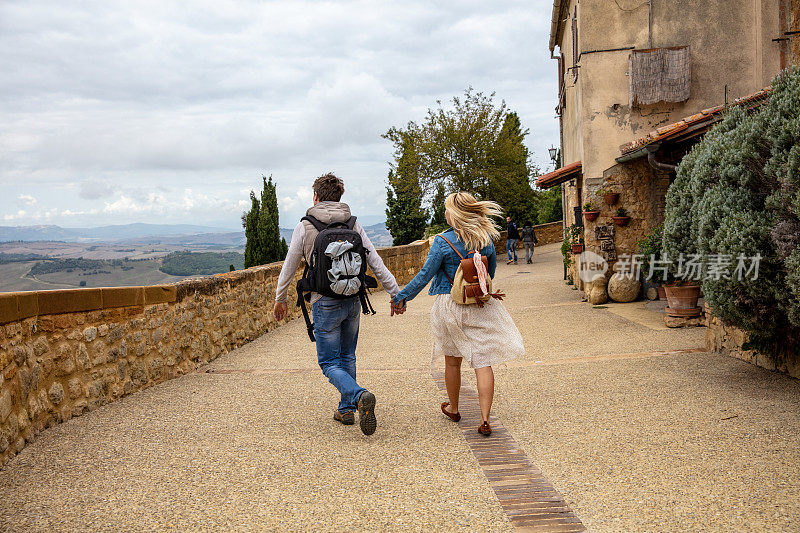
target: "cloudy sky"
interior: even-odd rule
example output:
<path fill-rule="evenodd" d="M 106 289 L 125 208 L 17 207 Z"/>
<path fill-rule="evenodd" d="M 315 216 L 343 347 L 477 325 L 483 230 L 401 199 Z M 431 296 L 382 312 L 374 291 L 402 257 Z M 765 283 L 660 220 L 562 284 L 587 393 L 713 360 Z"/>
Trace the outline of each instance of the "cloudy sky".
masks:
<path fill-rule="evenodd" d="M 0 225 L 54 224 L 76 227 L 136 222 L 201 224 L 237 229 L 251 189 L 259 189 L 261 174 L 272 175 L 277 183 L 282 226 L 290 228 L 310 204 L 312 179 L 328 170 L 345 179 L 345 199 L 364 222 L 384 220 L 386 178 L 393 147 L 379 135 L 389 128 L 424 118 L 426 109 L 471 87 L 505 100 L 532 132 L 527 141 L 535 163 L 549 165 L 547 147 L 557 142 L 555 63 L 547 51 L 551 0 L 438 2 L 407 0 L 402 2 L 204 1 L 185 2 L 108 0 L 75 2 L 24 0 L 2 0 L 0 10 Z"/>

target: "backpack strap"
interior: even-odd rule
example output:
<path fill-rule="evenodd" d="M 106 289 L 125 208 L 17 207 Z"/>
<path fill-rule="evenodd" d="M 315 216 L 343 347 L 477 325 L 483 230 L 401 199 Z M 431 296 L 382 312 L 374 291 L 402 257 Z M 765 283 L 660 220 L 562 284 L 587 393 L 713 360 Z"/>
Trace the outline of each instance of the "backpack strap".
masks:
<path fill-rule="evenodd" d="M 447 243 L 456 253 L 462 260 L 466 259 L 464 257 L 446 237 L 445 238 L 443 234 L 439 234 L 437 235 L 443 238 Z M 442 269 L 444 271 L 445 275 L 452 285 L 455 281 L 447 274 L 446 270 Z M 471 253 L 477 253 L 477 250 L 476 250 Z"/>
<path fill-rule="evenodd" d="M 328 227 L 328 225 L 320 221 L 314 217 L 309 215 L 307 215 L 301 218 L 301 222 L 304 220 L 310 222 L 315 228 L 319 233 Z"/>
<path fill-rule="evenodd" d="M 297 283 L 297 305 L 301 307 L 305 322 L 307 327 L 307 331 L 311 342 L 315 342 L 315 337 L 313 332 L 314 326 L 309 315 L 306 305 L 305 295 L 304 292 L 309 290 L 307 275 L 310 269 L 307 263 L 306 265 L 302 277 Z"/>
<path fill-rule="evenodd" d="M 455 247 L 443 234 L 442 234 L 437 235 L 443 238 L 447 243 L 457 254 L 463 261 L 464 257 Z"/>
<path fill-rule="evenodd" d="M 330 224 L 326 224 L 320 221 L 311 215 L 307 215 L 303 217 L 302 216 L 301 221 L 305 220 L 311 223 L 319 233 L 330 226 L 342 226 L 347 227 L 347 229 L 353 230 L 357 219 L 358 218 L 352 215 L 347 221 L 341 222 L 334 222 Z"/>
<path fill-rule="evenodd" d="M 458 255 L 463 261 L 463 257 L 460 253 L 446 237 L 445 238 L 443 234 L 438 234 L 439 237 L 442 237 Z M 454 285 L 454 280 L 448 275 L 445 269 L 442 269 L 445 274 L 445 275 L 450 282 L 452 286 L 453 283 Z"/>

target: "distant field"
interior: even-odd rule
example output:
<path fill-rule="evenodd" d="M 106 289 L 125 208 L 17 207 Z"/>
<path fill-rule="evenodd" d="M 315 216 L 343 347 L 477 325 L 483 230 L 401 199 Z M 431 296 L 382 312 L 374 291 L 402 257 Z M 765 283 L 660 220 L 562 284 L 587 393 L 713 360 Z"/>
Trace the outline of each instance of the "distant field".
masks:
<path fill-rule="evenodd" d="M 192 251 L 243 252 L 243 247 L 229 247 L 212 244 L 201 244 L 197 245 L 183 244 L 178 245 L 168 244 L 130 244 L 108 243 L 76 243 L 45 241 L 22 242 L 0 242 L 0 254 L 34 254 L 64 259 L 71 258 L 96 259 L 138 259 L 162 257 L 172 252 L 188 250 Z"/>
<path fill-rule="evenodd" d="M 70 286 L 62 284 L 56 285 L 49 285 L 24 277 L 36 262 L 24 262 L 22 263 L 16 263 L 0 264 L 0 292 L 23 291 L 52 289 L 65 288 L 70 288 Z"/>
<path fill-rule="evenodd" d="M 41 274 L 34 278 L 26 276 L 36 262 L 0 264 L 0 292 L 42 290 L 80 287 L 81 282 L 85 281 L 85 287 L 105 287 L 116 286 L 149 285 L 176 282 L 187 276 L 173 276 L 160 272 L 161 260 L 148 260 L 122 263 L 129 268 L 124 270 L 120 267 L 104 267 L 102 271 L 86 271 L 75 269 L 71 272 L 63 271 Z"/>

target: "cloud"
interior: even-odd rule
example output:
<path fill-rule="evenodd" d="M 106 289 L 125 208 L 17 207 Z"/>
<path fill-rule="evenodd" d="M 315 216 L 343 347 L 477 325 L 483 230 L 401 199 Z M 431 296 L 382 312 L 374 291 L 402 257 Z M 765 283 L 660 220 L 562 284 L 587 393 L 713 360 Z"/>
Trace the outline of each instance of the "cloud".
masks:
<path fill-rule="evenodd" d="M 3 217 L 4 220 L 9 222 L 27 218 L 26 217 L 28 213 L 24 210 L 18 210 L 17 213 L 11 214 L 5 214 Z"/>
<path fill-rule="evenodd" d="M 311 187 L 299 187 L 295 190 L 295 194 L 291 196 L 284 196 L 279 199 L 279 209 L 283 212 L 294 212 L 300 210 L 304 211 L 313 204 L 313 191 Z"/>
<path fill-rule="evenodd" d="M 85 199 L 92 200 L 109 197 L 113 194 L 114 189 L 109 183 L 92 180 L 88 180 L 81 183 L 79 197 Z"/>
<path fill-rule="evenodd" d="M 18 196 L 18 200 L 22 203 L 29 206 L 33 206 L 36 205 L 37 201 L 34 197 L 28 194 L 21 194 Z"/>
<path fill-rule="evenodd" d="M 360 1 L 319 2 L 313 1 L 235 2 L 203 0 L 190 4 L 109 0 L 66 4 L 52 0 L 0 3 L 0 50 L 10 51 L 0 55 L 0 184 L 7 193 L 0 198 L 0 211 L 23 223 L 48 212 L 53 223 L 80 225 L 143 221 L 149 215 L 172 221 L 201 223 L 208 218 L 235 227 L 250 189 L 259 190 L 261 174 L 272 174 L 278 187 L 282 221 L 298 219 L 311 202 L 306 190 L 323 171 L 334 170 L 346 180 L 346 199 L 358 214 L 382 215 L 385 205 L 384 183 L 393 147 L 379 136 L 390 127 L 425 118 L 425 109 L 462 92 L 468 85 L 506 100 L 533 134 L 526 140 L 537 162 L 548 164 L 547 146 L 558 143 L 558 124 L 553 115 L 556 97 L 555 67 L 548 53 L 549 0 L 529 1 L 434 3 L 418 0 L 396 3 Z M 18 214 L 22 194 L 37 199 L 37 208 Z"/>

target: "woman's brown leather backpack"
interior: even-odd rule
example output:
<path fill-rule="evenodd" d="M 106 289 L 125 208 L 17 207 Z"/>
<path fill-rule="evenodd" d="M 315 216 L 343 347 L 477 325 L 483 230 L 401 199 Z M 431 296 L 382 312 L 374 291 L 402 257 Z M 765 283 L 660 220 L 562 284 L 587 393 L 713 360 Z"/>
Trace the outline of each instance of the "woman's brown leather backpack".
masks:
<path fill-rule="evenodd" d="M 452 283 L 451 296 L 456 303 L 463 305 L 477 304 L 480 308 L 493 297 L 502 300 L 504 295 L 500 290 L 492 294 L 492 279 L 488 274 L 488 258 L 482 255 L 475 249 L 472 254 L 477 254 L 483 264 L 485 290 L 482 286 L 477 266 L 473 257 L 464 257 L 443 234 L 438 235 L 445 240 L 461 259 L 460 264 L 452 280 L 449 275 L 445 274 Z"/>

